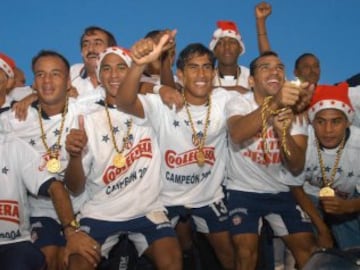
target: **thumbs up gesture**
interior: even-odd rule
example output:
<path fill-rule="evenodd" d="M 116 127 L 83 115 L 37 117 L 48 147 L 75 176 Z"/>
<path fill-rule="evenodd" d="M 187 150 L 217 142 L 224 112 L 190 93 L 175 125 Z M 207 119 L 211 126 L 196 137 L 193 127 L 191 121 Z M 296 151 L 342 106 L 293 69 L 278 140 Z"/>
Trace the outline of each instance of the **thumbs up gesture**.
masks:
<path fill-rule="evenodd" d="M 71 129 L 66 138 L 65 146 L 67 151 L 70 155 L 72 157 L 81 157 L 82 152 L 87 143 L 87 137 L 84 125 L 84 117 L 85 116 L 81 115 L 78 118 L 78 126 L 80 126 L 76 129 Z"/>

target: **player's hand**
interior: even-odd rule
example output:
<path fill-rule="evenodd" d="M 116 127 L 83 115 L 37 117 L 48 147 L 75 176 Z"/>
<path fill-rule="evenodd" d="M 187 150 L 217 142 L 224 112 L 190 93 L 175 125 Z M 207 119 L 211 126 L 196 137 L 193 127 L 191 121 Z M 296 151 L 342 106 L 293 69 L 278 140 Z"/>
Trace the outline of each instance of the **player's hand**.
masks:
<path fill-rule="evenodd" d="M 88 139 L 86 133 L 84 126 L 84 118 L 81 114 L 78 118 L 79 124 L 79 128 L 77 129 L 71 129 L 69 133 L 66 138 L 65 147 L 70 156 L 75 157 L 80 157 L 84 148 L 85 148 Z"/>
<path fill-rule="evenodd" d="M 13 104 L 12 108 L 10 109 L 15 112 L 15 116 L 19 121 L 23 121 L 26 120 L 27 116 L 28 109 L 32 102 L 33 102 L 38 99 L 37 95 L 33 93 L 25 97 L 21 100 Z"/>
<path fill-rule="evenodd" d="M 265 19 L 271 14 L 272 10 L 272 8 L 270 4 L 266 2 L 262 2 L 258 4 L 257 4 L 255 8 L 255 17 L 258 19 Z"/>
<path fill-rule="evenodd" d="M 290 108 L 286 108 L 286 109 L 281 110 L 281 112 L 273 117 L 273 126 L 274 130 L 278 135 L 280 138 L 282 135 L 283 129 L 285 128 L 288 133 L 292 122 L 294 118 L 294 115 L 291 109 Z"/>
<path fill-rule="evenodd" d="M 323 209 L 326 213 L 336 215 L 349 214 L 351 211 L 350 200 L 346 200 L 336 196 L 332 196 L 334 197 L 321 197 L 319 198 Z"/>
<path fill-rule="evenodd" d="M 68 96 L 70 97 L 77 98 L 79 94 L 76 87 L 72 86 L 68 89 Z"/>
<path fill-rule="evenodd" d="M 73 254 L 78 254 L 82 256 L 91 264 L 96 268 L 97 264 L 100 262 L 101 256 L 101 247 L 98 242 L 97 242 L 84 232 L 80 231 L 74 231 L 65 235 L 67 240 L 64 253 L 64 262 L 65 266 L 68 266 L 69 260 L 69 256 Z"/>
<path fill-rule="evenodd" d="M 131 49 L 131 56 L 134 63 L 138 65 L 144 65 L 153 62 L 159 58 L 163 51 L 166 51 L 171 44 L 176 33 L 176 30 L 172 30 L 171 34 L 167 33 L 161 36 L 159 42 L 157 43 L 151 38 L 142 39 L 134 44 Z"/>
<path fill-rule="evenodd" d="M 160 92 L 159 93 L 164 104 L 166 104 L 171 110 L 175 105 L 175 107 L 177 111 L 181 109 L 183 107 L 184 103 L 184 99 L 181 93 L 175 89 L 165 85 L 164 85 L 160 88 Z"/>

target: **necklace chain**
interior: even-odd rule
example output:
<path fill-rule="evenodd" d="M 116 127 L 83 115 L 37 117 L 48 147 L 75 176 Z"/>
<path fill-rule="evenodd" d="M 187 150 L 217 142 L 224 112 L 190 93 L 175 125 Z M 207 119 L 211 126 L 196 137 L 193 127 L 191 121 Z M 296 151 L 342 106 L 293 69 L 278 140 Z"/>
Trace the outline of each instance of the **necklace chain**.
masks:
<path fill-rule="evenodd" d="M 198 148 L 199 151 L 202 151 L 203 147 L 204 147 L 207 135 L 207 133 L 209 125 L 210 116 L 212 104 L 210 94 L 208 97 L 208 107 L 206 117 L 205 124 L 203 132 L 203 135 L 201 139 L 199 138 L 195 129 L 194 123 L 189 109 L 189 104 L 186 100 L 184 92 L 183 93 L 183 97 L 187 114 L 188 116 L 195 142 L 198 141 L 199 141 Z"/>
<path fill-rule="evenodd" d="M 261 135 L 263 143 L 264 149 L 264 155 L 268 154 L 269 150 L 268 145 L 266 139 L 267 139 L 268 119 L 270 116 L 274 116 L 278 114 L 287 109 L 287 107 L 275 110 L 275 111 L 270 108 L 269 104 L 273 97 L 274 96 L 268 96 L 266 97 L 265 97 L 264 101 L 261 107 L 261 118 L 262 124 Z M 287 127 L 284 122 L 284 124 L 282 128 L 281 143 L 281 147 L 282 147 L 285 154 L 289 157 L 291 154 L 287 146 L 286 139 L 287 131 Z"/>
<path fill-rule="evenodd" d="M 238 86 L 240 81 L 240 75 L 241 71 L 239 66 L 237 66 L 236 75 L 236 85 L 234 86 Z M 219 87 L 223 86 L 222 85 L 221 82 L 219 69 L 217 68 L 216 70 L 217 76 Z"/>
<path fill-rule="evenodd" d="M 126 143 L 129 141 L 130 134 L 132 127 L 133 122 L 132 119 L 131 119 L 127 129 L 126 136 L 123 140 L 123 142 L 121 150 L 118 148 L 115 137 L 113 124 L 112 124 L 110 115 L 107 102 L 105 100 L 104 105 L 105 103 L 105 109 L 109 126 L 113 145 L 115 149 L 118 154 L 122 154 L 125 148 Z"/>
<path fill-rule="evenodd" d="M 337 171 L 341 156 L 344 148 L 345 142 L 345 136 L 344 136 L 339 146 L 339 148 L 336 153 L 336 158 L 329 179 L 327 179 L 326 174 L 324 162 L 322 156 L 319 142 L 317 138 L 315 138 L 317 148 L 317 152 L 319 160 L 323 182 L 323 186 L 330 186 L 334 182 L 336 173 Z"/>
<path fill-rule="evenodd" d="M 68 105 L 68 97 L 66 97 L 66 101 L 65 104 L 64 109 L 61 116 L 61 121 L 59 133 L 57 141 L 55 145 L 54 150 L 51 150 L 46 140 L 46 134 L 44 130 L 42 118 L 42 109 L 40 104 L 39 102 L 38 109 L 38 115 L 41 133 L 41 138 L 44 146 L 47 152 L 50 156 L 52 158 L 58 158 L 60 149 L 60 144 L 64 126 L 66 113 L 67 113 Z"/>

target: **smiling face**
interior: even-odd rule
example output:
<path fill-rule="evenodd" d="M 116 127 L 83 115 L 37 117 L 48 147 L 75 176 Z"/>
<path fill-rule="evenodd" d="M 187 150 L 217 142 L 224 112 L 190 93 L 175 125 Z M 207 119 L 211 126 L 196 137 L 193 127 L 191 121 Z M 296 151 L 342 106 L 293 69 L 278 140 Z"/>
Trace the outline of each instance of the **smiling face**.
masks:
<path fill-rule="evenodd" d="M 183 70 L 178 69 L 177 74 L 179 78 L 183 83 L 184 87 L 184 94 L 187 101 L 191 104 L 196 105 L 200 105 L 206 103 L 208 99 L 208 96 L 212 90 L 212 83 L 214 75 L 214 70 L 213 65 L 207 54 L 202 55 L 194 54 L 187 59 Z"/>
<path fill-rule="evenodd" d="M 106 99 L 109 104 L 115 104 L 116 95 L 120 86 L 123 81 L 126 74 L 129 68 L 124 60 L 118 55 L 114 53 L 108 53 L 103 59 L 100 66 L 100 81 L 106 91 Z"/>
<path fill-rule="evenodd" d="M 108 39 L 107 34 L 103 32 L 98 30 L 95 30 L 90 33 L 83 36 L 83 38 L 81 42 L 81 52 L 84 64 L 85 64 L 86 68 L 92 70 L 90 71 L 95 71 L 96 67 L 96 62 L 99 54 L 107 48 L 109 44 L 108 43 Z"/>
<path fill-rule="evenodd" d="M 71 85 L 68 69 L 62 59 L 56 56 L 47 55 L 49 56 L 43 56 L 37 59 L 33 66 L 34 78 L 33 88 L 37 91 L 40 104 L 45 108 L 51 108 L 51 111 L 55 113 L 60 113 L 63 109 L 66 99 L 67 91 Z"/>
<path fill-rule="evenodd" d="M 254 89 L 255 94 L 264 97 L 271 95 L 272 96 L 278 93 L 282 87 L 285 81 L 285 73 L 284 69 L 285 69 L 284 65 L 278 57 L 273 55 L 259 57 L 255 64 L 254 73 L 249 78 L 249 83 L 250 87 Z"/>
<path fill-rule="evenodd" d="M 338 146 L 345 135 L 346 130 L 350 124 L 347 118 L 343 112 L 339 110 L 335 109 L 325 109 L 316 113 L 315 117 L 312 123 L 317 138 L 322 146 L 329 149 L 334 148 Z"/>

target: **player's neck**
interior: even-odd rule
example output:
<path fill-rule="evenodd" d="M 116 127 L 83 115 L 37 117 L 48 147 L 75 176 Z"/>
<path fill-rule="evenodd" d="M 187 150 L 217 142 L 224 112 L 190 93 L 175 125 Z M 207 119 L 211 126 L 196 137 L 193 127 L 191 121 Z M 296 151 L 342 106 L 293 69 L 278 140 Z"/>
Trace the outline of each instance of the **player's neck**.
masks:
<path fill-rule="evenodd" d="M 240 70 L 237 64 L 229 65 L 224 65 L 219 63 L 218 66 L 218 72 L 220 76 L 234 76 L 236 79 L 240 74 Z"/>
<path fill-rule="evenodd" d="M 184 95 L 186 102 L 191 105 L 198 106 L 203 105 L 208 103 L 210 92 L 206 95 L 202 96 L 196 96 L 189 94 L 185 89 Z"/>
<path fill-rule="evenodd" d="M 60 114 L 64 111 L 66 100 L 62 101 L 64 102 L 60 102 L 56 104 L 48 104 L 41 102 L 40 101 L 41 110 L 45 112 L 47 116 L 51 116 L 55 115 Z"/>

